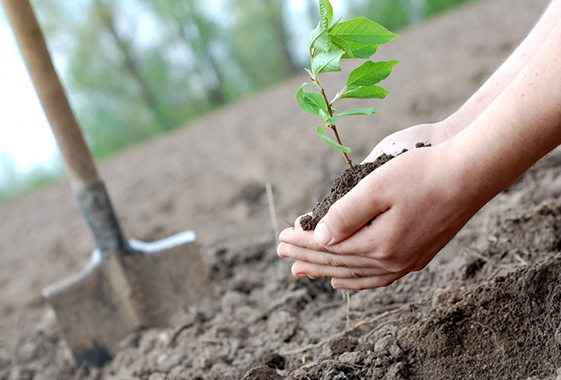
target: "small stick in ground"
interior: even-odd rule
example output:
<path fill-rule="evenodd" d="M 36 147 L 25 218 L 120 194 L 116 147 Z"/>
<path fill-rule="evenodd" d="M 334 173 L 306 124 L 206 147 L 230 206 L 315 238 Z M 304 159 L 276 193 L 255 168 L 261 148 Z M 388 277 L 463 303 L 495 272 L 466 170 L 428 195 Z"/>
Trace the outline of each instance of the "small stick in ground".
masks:
<path fill-rule="evenodd" d="M 270 216 L 271 221 L 277 247 L 280 244 L 279 237 L 280 232 L 277 219 L 273 192 L 272 187 L 270 182 L 266 182 L 266 190 Z"/>

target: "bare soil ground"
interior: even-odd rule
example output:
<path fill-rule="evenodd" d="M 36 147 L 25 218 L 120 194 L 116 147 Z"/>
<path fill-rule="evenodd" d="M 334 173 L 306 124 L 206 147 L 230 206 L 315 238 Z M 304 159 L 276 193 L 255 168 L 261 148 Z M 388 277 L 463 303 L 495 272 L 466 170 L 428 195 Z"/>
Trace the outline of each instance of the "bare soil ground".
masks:
<path fill-rule="evenodd" d="M 158 380 L 185 379 L 329 379 L 555 379 L 561 364 L 561 257 L 561 154 L 555 151 L 484 208 L 425 270 L 410 275 L 386 289 L 350 293 L 349 310 L 340 292 L 332 290 L 326 281 L 296 280 L 290 276 L 290 263 L 277 258 L 265 191 L 265 182 L 273 183 L 277 212 L 283 227 L 314 206 L 346 164 L 315 136 L 315 121 L 297 109 L 293 93 L 306 78 L 302 75 L 201 119 L 190 126 L 124 152 L 101 165 L 101 170 L 127 234 L 148 242 L 188 229 L 195 229 L 219 296 L 183 314 L 179 325 L 130 334 L 112 364 L 87 375 L 76 369 L 54 319 L 40 295 L 41 288 L 80 270 L 87 263 L 94 243 L 65 181 L 0 206 L 0 380 L 93 378 Z M 401 33 L 403 37 L 380 50 L 378 58 L 402 60 L 385 86 L 393 92 L 378 108 L 382 114 L 356 120 L 355 125 L 341 129 L 346 143 L 354 148 L 354 160 L 360 160 L 387 133 L 422 122 L 434 121 L 454 111 L 492 73 L 530 29 L 549 1 L 545 0 L 483 0 Z"/>

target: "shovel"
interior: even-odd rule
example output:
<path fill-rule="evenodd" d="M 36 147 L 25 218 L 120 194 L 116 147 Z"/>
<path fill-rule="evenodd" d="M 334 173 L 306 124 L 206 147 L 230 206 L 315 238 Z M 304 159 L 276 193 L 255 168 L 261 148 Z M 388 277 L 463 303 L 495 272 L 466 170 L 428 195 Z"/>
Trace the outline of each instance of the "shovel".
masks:
<path fill-rule="evenodd" d="M 101 366 L 115 356 L 119 342 L 130 332 L 143 328 L 164 326 L 170 323 L 173 316 L 185 311 L 204 297 L 211 295 L 206 269 L 201 260 L 194 232 L 187 231 L 156 242 L 146 243 L 133 239 L 126 239 L 123 235 L 106 189 L 99 176 L 57 75 L 29 0 L 1 0 L 41 103 L 59 146 L 73 191 L 93 235 L 96 245 L 90 264 L 80 272 L 43 290 L 43 295 L 54 310 L 59 323 L 78 366 Z"/>

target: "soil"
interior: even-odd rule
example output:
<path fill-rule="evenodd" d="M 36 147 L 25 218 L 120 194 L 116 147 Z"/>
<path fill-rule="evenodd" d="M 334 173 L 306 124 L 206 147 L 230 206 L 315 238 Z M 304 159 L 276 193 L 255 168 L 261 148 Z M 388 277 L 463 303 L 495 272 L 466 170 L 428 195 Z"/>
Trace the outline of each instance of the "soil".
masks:
<path fill-rule="evenodd" d="M 312 209 L 311 214 L 304 215 L 300 220 L 300 225 L 304 231 L 309 231 L 314 230 L 317 225 L 320 221 L 328 212 L 331 206 L 351 190 L 363 179 L 376 169 L 389 161 L 398 155 L 408 152 L 405 148 L 403 151 L 395 155 L 387 154 L 383 154 L 376 158 L 373 162 L 369 162 L 362 164 L 357 164 L 344 170 L 339 177 L 335 179 L 327 195 Z M 431 145 L 420 142 L 416 144 L 416 148 L 429 147 Z"/>
<path fill-rule="evenodd" d="M 0 380 L 90 379 L 195 380 L 253 379 L 321 380 L 390 379 L 504 379 L 541 380 L 561 378 L 561 281 L 561 152 L 555 151 L 534 166 L 510 188 L 484 207 L 424 270 L 410 274 L 387 288 L 350 293 L 348 305 L 342 292 L 333 290 L 327 280 L 297 280 L 290 275 L 290 262 L 277 258 L 265 187 L 271 182 L 278 218 L 289 223 L 310 210 L 345 164 L 315 137 L 314 118 L 302 114 L 293 100 L 294 92 L 305 79 L 305 73 L 255 97 L 248 98 L 197 121 L 190 126 L 124 152 L 99 166 L 127 235 L 151 242 L 187 229 L 194 229 L 215 287 L 216 296 L 190 308 L 171 327 L 146 329 L 127 336 L 112 363 L 89 373 L 74 366 L 53 314 L 40 296 L 42 288 L 82 269 L 88 261 L 94 244 L 66 181 L 60 182 L 0 206 Z M 393 94 L 377 106 L 382 112 L 374 118 L 357 118 L 351 134 L 343 136 L 360 160 L 383 136 L 402 127 L 437 120 L 457 109 L 506 57 L 531 28 L 549 1 L 545 0 L 489 0 L 475 3 L 399 34 L 403 37 L 379 51 L 378 59 L 399 59 L 401 63 L 386 84 Z"/>
<path fill-rule="evenodd" d="M 355 165 L 351 168 L 346 168 L 334 182 L 328 193 L 312 210 L 311 215 L 305 215 L 300 220 L 300 224 L 303 230 L 308 231 L 314 230 L 318 223 L 327 213 L 332 205 L 346 194 L 353 188 L 363 179 L 377 168 L 394 158 L 392 155 L 383 154 L 372 162 Z"/>

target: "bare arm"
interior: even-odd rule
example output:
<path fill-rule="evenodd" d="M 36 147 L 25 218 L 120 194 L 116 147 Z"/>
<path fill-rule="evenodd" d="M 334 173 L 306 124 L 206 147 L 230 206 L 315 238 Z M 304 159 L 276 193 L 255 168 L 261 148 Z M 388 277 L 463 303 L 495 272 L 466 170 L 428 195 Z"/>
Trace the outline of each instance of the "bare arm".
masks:
<path fill-rule="evenodd" d="M 376 146 L 364 161 L 372 161 L 382 153 L 396 154 L 404 149 L 412 149 L 417 142 L 427 142 L 436 145 L 457 134 L 471 123 L 487 108 L 524 68 L 550 34 L 552 30 L 561 18 L 561 0 L 553 0 L 546 11 L 529 34 L 513 53 L 460 109 L 442 121 L 435 123 L 418 125 L 397 132 L 387 137 Z"/>
<path fill-rule="evenodd" d="M 542 44 L 548 37 L 561 18 L 561 0 L 554 0 L 550 4 L 544 14 L 529 34 L 505 62 L 495 72 L 485 83 L 459 110 L 448 118 L 456 126 L 450 132 L 454 134 L 460 131 L 476 119 L 496 98 L 524 68 L 540 48 Z"/>

